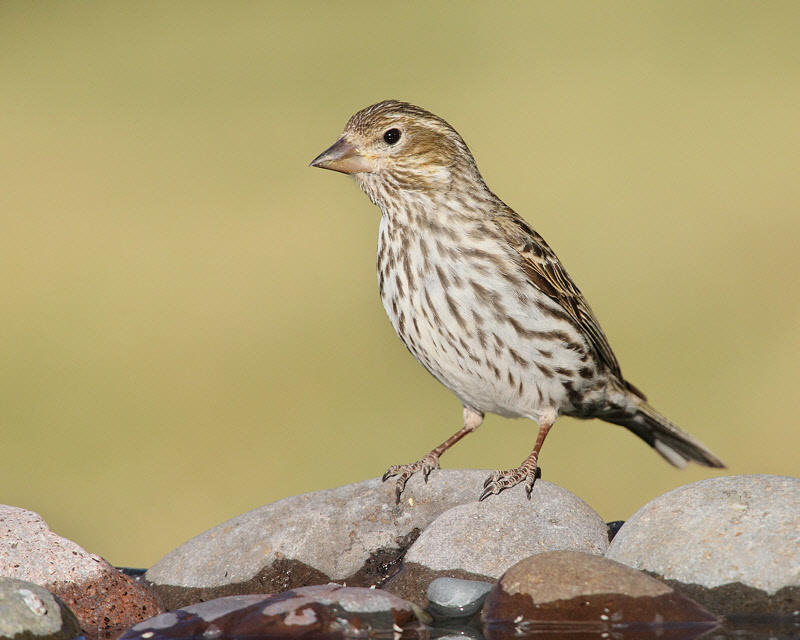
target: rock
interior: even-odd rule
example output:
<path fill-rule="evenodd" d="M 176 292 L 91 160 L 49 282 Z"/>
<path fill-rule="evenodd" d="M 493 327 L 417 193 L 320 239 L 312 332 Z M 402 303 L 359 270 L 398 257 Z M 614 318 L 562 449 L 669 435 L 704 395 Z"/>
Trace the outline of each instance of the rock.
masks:
<path fill-rule="evenodd" d="M 408 547 L 435 518 L 448 509 L 460 504 L 477 502 L 489 471 L 473 470 L 434 470 L 426 484 L 419 473 L 409 481 L 400 504 L 395 505 L 394 484 L 374 479 L 337 488 L 290 497 L 257 509 L 217 526 L 185 543 L 157 562 L 146 574 L 146 579 L 158 592 L 169 610 L 220 596 L 248 593 L 278 593 L 301 586 L 334 582 L 355 586 L 380 586 L 399 566 Z"/>
<path fill-rule="evenodd" d="M 264 638 L 324 638 L 391 637 L 423 628 L 424 614 L 409 603 L 378 589 L 322 585 L 295 589 L 276 596 L 253 595 L 225 597 L 197 604 L 162 615 L 134 626 L 121 636 L 120 640 L 161 640 L 183 638 L 253 637 Z"/>
<path fill-rule="evenodd" d="M 455 618 L 468 618 L 478 612 L 494 583 L 443 577 L 437 579 L 430 583 L 427 590 L 427 598 L 429 602 L 428 610 L 433 616 Z"/>
<path fill-rule="evenodd" d="M 73 542 L 53 533 L 38 514 L 16 507 L 0 506 L 0 574 L 40 585 L 60 598 L 73 610 L 85 632 L 92 634 L 120 631 L 140 621 L 164 611 L 159 599 L 149 588 L 122 574 L 100 557 L 89 553 Z"/>
<path fill-rule="evenodd" d="M 230 632 L 229 628 L 234 628 L 238 621 L 250 614 L 253 606 L 266 601 L 274 596 L 261 594 L 222 597 L 159 615 L 133 626 L 120 636 L 119 640 L 142 638 L 148 639 L 159 638 L 216 638 Z"/>
<path fill-rule="evenodd" d="M 30 582 L 8 577 L 0 576 L 0 638 L 24 637 L 30 640 L 40 637 L 50 640 L 70 640 L 81 634 L 80 625 L 75 615 L 64 602 L 45 589 Z"/>
<path fill-rule="evenodd" d="M 609 543 L 610 543 L 624 524 L 624 521 L 612 521 L 607 523 L 608 537 Z"/>
<path fill-rule="evenodd" d="M 753 475 L 719 477 L 694 483 L 669 492 L 648 503 L 630 518 L 620 530 L 610 546 L 607 557 L 657 576 L 711 610 L 723 615 L 753 613 L 789 613 L 800 610 L 800 479 L 780 476 Z"/>
<path fill-rule="evenodd" d="M 485 634 L 489 639 L 519 637 L 521 632 L 531 633 L 534 638 L 536 632 L 557 629 L 564 631 L 604 634 L 618 632 L 631 626 L 653 630 L 660 638 L 691 638 L 706 632 L 720 623 L 717 617 L 654 578 L 623 565 L 595 555 L 573 551 L 554 551 L 532 556 L 516 564 L 505 573 L 489 594 L 482 613 Z"/>
<path fill-rule="evenodd" d="M 425 594 L 428 586 L 435 578 L 446 577 L 494 582 L 511 566 L 532 554 L 567 549 L 603 555 L 608 547 L 607 526 L 598 514 L 573 494 L 555 485 L 539 480 L 535 486 L 532 499 L 528 501 L 524 486 L 519 485 L 483 502 L 472 502 L 449 509 L 426 528 L 406 553 L 402 569 L 384 585 L 385 589 L 424 608 L 428 605 Z"/>

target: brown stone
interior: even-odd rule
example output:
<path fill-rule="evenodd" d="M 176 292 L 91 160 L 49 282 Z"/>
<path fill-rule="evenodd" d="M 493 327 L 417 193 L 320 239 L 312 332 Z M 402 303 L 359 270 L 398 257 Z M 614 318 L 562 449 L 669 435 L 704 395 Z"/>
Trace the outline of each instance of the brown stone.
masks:
<path fill-rule="evenodd" d="M 637 627 L 658 630 L 660 634 L 680 627 L 687 634 L 687 628 L 696 626 L 704 632 L 719 623 L 719 619 L 696 603 L 656 579 L 618 563 L 580 552 L 556 551 L 536 555 L 519 562 L 506 572 L 489 594 L 483 610 L 482 619 L 487 628 L 487 637 L 498 638 L 515 629 L 539 629 L 539 624 L 551 629 L 554 623 L 560 628 L 605 631 Z"/>
<path fill-rule="evenodd" d="M 406 631 L 410 637 L 423 638 L 426 631 L 423 622 L 429 618 L 411 604 L 382 590 L 329 584 L 295 589 L 272 597 L 256 596 L 232 596 L 194 605 L 164 614 L 152 620 L 145 621 L 126 631 L 120 640 L 163 640 L 208 637 L 229 637 L 278 638 L 284 640 L 295 638 L 312 638 L 329 640 L 362 637 L 399 637 Z"/>
<path fill-rule="evenodd" d="M 101 557 L 87 552 L 77 544 L 50 531 L 43 519 L 37 513 L 14 507 L 0 505 L 0 574 L 38 584 L 59 597 L 74 611 L 84 632 L 90 636 L 112 634 L 165 611 L 159 599 L 149 587 L 121 573 Z"/>
<path fill-rule="evenodd" d="M 104 561 L 105 565 L 95 579 L 82 582 L 56 582 L 43 585 L 63 600 L 73 610 L 85 633 L 92 636 L 113 634 L 124 630 L 132 625 L 164 612 L 164 608 L 156 594 L 148 587 L 123 574 Z"/>

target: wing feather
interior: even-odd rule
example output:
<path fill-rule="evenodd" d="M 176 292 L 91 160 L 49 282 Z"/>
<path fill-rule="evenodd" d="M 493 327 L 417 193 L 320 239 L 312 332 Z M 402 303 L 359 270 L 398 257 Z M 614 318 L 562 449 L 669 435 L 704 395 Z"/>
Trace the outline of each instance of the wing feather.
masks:
<path fill-rule="evenodd" d="M 587 337 L 597 356 L 598 360 L 610 370 L 619 380 L 623 381 L 619 364 L 598 321 L 586 300 L 555 254 L 545 241 L 528 223 L 512 210 L 507 211 L 494 217 L 493 221 L 502 235 L 519 256 L 520 266 L 526 274 L 528 281 L 557 304 Z M 630 388 L 637 396 L 642 394 L 634 388 Z"/>

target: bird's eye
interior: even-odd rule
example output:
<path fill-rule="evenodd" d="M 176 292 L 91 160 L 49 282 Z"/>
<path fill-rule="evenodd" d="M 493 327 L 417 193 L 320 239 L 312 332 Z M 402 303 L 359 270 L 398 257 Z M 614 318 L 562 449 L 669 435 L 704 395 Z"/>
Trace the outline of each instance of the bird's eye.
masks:
<path fill-rule="evenodd" d="M 393 128 L 388 130 L 384 133 L 383 138 L 386 143 L 390 145 L 394 145 L 400 140 L 401 134 L 400 130 L 396 128 Z"/>

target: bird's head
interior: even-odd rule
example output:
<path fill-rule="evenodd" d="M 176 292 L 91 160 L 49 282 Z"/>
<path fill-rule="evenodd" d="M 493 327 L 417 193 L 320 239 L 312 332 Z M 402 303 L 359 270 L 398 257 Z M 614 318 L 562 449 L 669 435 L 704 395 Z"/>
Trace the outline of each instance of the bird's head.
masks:
<path fill-rule="evenodd" d="M 351 174 L 362 189 L 376 202 L 399 191 L 411 192 L 446 192 L 454 187 L 454 180 L 468 180 L 482 182 L 471 153 L 461 137 L 446 121 L 419 107 L 403 102 L 389 100 L 372 105 L 352 116 L 339 139 L 311 163 L 311 167 L 318 167 Z"/>

